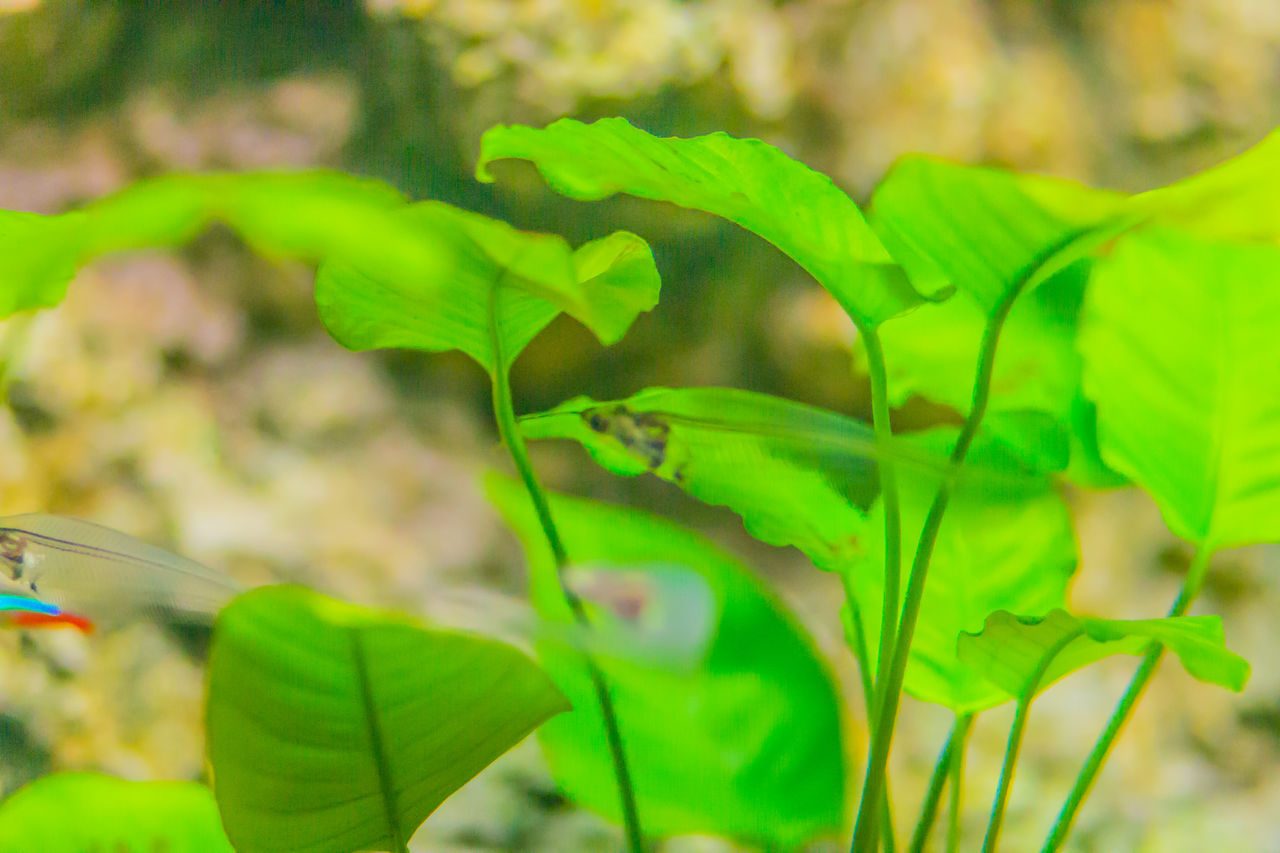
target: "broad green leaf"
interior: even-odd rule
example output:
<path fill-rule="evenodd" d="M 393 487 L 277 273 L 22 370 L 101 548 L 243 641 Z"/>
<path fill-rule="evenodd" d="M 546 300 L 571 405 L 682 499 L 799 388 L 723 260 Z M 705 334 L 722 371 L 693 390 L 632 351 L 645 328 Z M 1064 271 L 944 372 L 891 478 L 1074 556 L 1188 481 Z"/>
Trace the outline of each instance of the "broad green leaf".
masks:
<path fill-rule="evenodd" d="M 517 650 L 493 640 L 460 632 L 429 629 L 397 614 L 350 606 L 297 587 L 263 587 L 239 597 L 220 613 L 210 654 L 207 728 L 215 791 L 227 833 L 240 853 L 348 853 L 356 850 L 397 850 L 444 799 L 551 716 L 568 708 L 566 699 L 541 669 Z"/>
<path fill-rule="evenodd" d="M 410 206 L 397 214 L 401 224 L 424 235 L 424 239 L 443 239 L 453 263 L 447 276 L 379 276 L 342 263 L 321 265 L 315 291 L 322 321 L 337 340 L 349 349 L 406 348 L 433 351 L 461 349 L 492 373 L 507 370 L 517 354 L 563 310 L 583 322 L 606 344 L 618 341 L 638 314 L 656 305 L 660 281 L 647 243 L 634 235 L 621 231 L 572 251 L 561 237 L 519 231 L 503 222 L 433 201 Z"/>
<path fill-rule="evenodd" d="M 564 118 L 543 129 L 498 125 L 483 134 L 477 179 L 493 181 L 489 166 L 495 159 L 518 158 L 532 161 L 552 189 L 574 199 L 597 200 L 623 193 L 711 213 L 737 223 L 774 244 L 813 276 L 861 326 L 872 327 L 927 300 L 942 297 L 946 290 L 913 288 L 867 224 L 855 203 L 828 178 L 757 139 L 736 139 L 721 132 L 689 139 L 656 137 L 619 118 L 607 118 L 588 124 Z"/>
<path fill-rule="evenodd" d="M 1276 242 L 1280 235 L 1280 131 L 1274 131 L 1259 143 L 1241 154 L 1203 172 L 1133 198 L 1129 207 L 1138 214 L 1149 216 L 1166 224 L 1193 231 L 1203 237 L 1213 239 Z"/>
<path fill-rule="evenodd" d="M 222 828 L 215 800 L 207 787 L 191 782 L 132 782 L 95 773 L 71 772 L 46 776 L 23 787 L 0 804 L 0 853 L 72 853 L 130 851 L 141 853 L 234 853 Z"/>
<path fill-rule="evenodd" d="M 987 615 L 999 608 L 1036 616 L 1064 606 L 1067 587 L 1077 565 L 1077 547 L 1069 513 L 1060 495 L 1048 484 L 1013 492 L 977 488 L 962 482 L 953 494 L 936 541 L 904 680 L 904 689 L 918 699 L 944 705 L 959 714 L 973 713 L 1005 701 L 1008 697 L 957 658 L 955 639 L 960 632 L 980 630 Z M 852 633 L 861 627 L 872 673 L 876 668 L 883 595 L 883 536 L 867 536 L 864 554 L 845 569 L 845 582 L 857 605 L 856 611 L 845 610 L 846 630 Z M 938 479 L 920 475 L 902 478 L 900 483 L 904 542 L 917 542 L 938 485 Z M 912 436 L 914 440 L 943 453 L 954 441 L 955 431 L 938 429 Z M 993 442 L 976 444 L 971 452 L 976 460 L 1008 452 Z M 883 507 L 878 503 L 870 521 L 871 530 L 883 530 Z"/>
<path fill-rule="evenodd" d="M 929 157 L 903 157 L 880 185 L 873 198 L 871 220 L 887 246 L 917 281 L 954 283 L 959 292 L 944 304 L 924 306 L 884 327 L 882 335 L 890 377 L 890 394 L 895 403 L 917 394 L 966 414 L 971 404 L 980 343 L 989 318 L 1005 298 L 1021 289 L 1003 329 L 997 352 L 986 428 L 1047 471 L 1067 468 L 1072 479 L 1098 486 L 1116 481 L 1098 462 L 1090 439 L 1093 429 L 1079 386 L 1080 362 L 1074 347 L 1076 320 L 1093 251 L 1137 220 L 1123 208 L 1124 196 L 1056 179 L 957 165 Z"/>
<path fill-rule="evenodd" d="M 728 507 L 741 516 L 749 533 L 768 544 L 797 547 L 823 570 L 839 570 L 862 552 L 865 517 L 879 491 L 877 459 L 888 454 L 908 470 L 919 469 L 935 474 L 946 467 L 946 456 L 923 451 L 907 442 L 878 446 L 872 429 L 860 421 L 790 400 L 735 388 L 647 389 L 624 400 L 598 402 L 581 396 L 547 412 L 522 418 L 522 431 L 528 438 L 567 438 L 579 441 L 602 466 L 623 476 L 649 472 L 673 483 L 701 502 Z M 1029 482 L 1039 488 L 1042 482 L 1011 465 L 969 468 L 968 477 L 992 488 L 1015 489 Z"/>
<path fill-rule="evenodd" d="M 709 833 L 784 848 L 839 830 L 845 819 L 844 757 L 841 704 L 828 672 L 794 618 L 733 558 L 694 533 L 641 512 L 578 499 L 553 497 L 550 507 L 571 559 L 637 573 L 654 564 L 680 566 L 704 576 L 718 601 L 715 637 L 697 666 L 676 669 L 613 656 L 600 661 L 613 698 L 646 832 L 658 835 Z M 558 645 L 540 645 L 543 661 L 576 709 L 544 725 L 538 734 L 557 782 L 572 799 L 617 821 L 620 812 L 599 709 L 579 658 Z M 552 622 L 570 618 L 558 590 L 553 559 L 526 493 L 514 482 L 491 477 L 487 490 L 520 537 L 530 560 L 532 601 L 540 613 Z"/>
<path fill-rule="evenodd" d="M 227 224 L 259 249 L 311 261 L 332 257 L 363 268 L 400 276 L 439 276 L 449 267 L 434 241 L 402 225 L 391 213 L 404 204 L 400 194 L 384 184 L 335 173 L 251 173 L 236 175 L 177 175 L 141 182 L 76 211 L 50 216 L 0 211 L 0 317 L 24 310 L 57 305 L 77 268 L 109 252 L 182 244 L 215 221 Z"/>
<path fill-rule="evenodd" d="M 1142 486 L 1157 502 L 1169 527 L 1179 536 L 1215 549 L 1257 542 L 1280 542 L 1280 327 L 1280 248 L 1207 242 L 1184 233 L 1154 229 L 1125 239 L 1097 268 L 1087 296 L 1080 339 L 1086 392 L 1097 405 L 1099 442 L 1106 462 Z"/>
<path fill-rule="evenodd" d="M 1020 617 L 1004 610 L 991 613 L 981 631 L 961 633 L 958 640 L 958 658 L 1014 698 L 1027 698 L 1077 670 L 1114 654 L 1143 655 L 1152 644 L 1160 644 L 1176 655 L 1193 678 L 1241 692 L 1249 676 L 1249 663 L 1226 648 L 1221 620 L 1218 616 L 1179 617 L 1144 620 L 1114 620 L 1074 616 L 1059 608 L 1040 618 Z"/>

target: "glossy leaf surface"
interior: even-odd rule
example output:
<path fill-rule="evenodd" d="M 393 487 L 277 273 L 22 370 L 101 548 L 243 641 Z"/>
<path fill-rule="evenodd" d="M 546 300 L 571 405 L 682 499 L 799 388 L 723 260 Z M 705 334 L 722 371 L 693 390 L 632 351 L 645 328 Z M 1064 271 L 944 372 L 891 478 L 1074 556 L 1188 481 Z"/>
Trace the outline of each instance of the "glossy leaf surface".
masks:
<path fill-rule="evenodd" d="M 597 200 L 623 193 L 712 213 L 736 223 L 774 244 L 810 273 L 860 325 L 873 326 L 942 293 L 914 289 L 865 221 L 855 203 L 828 179 L 758 139 L 737 139 L 721 132 L 693 138 L 659 138 L 632 126 L 623 118 L 607 118 L 588 124 L 564 118 L 543 129 L 502 125 L 489 129 L 483 137 L 476 177 L 489 182 L 491 162 L 506 158 L 530 159 L 554 190 L 574 199 Z"/>
<path fill-rule="evenodd" d="M 133 782 L 94 773 L 76 773 L 48 775 L 18 790 L 0 804 L 0 853 L 84 853 L 88 851 L 125 851 L 179 853 L 234 853 L 222 827 L 214 797 L 207 787 L 191 782 Z"/>
<path fill-rule="evenodd" d="M 1040 692 L 1058 680 L 1083 667 L 1114 654 L 1142 655 L 1154 642 L 1161 645 L 1177 656 L 1188 673 L 1197 679 L 1241 692 L 1249 676 L 1249 663 L 1226 648 L 1221 620 L 1217 615 L 1140 620 L 1116 620 L 1074 616 L 1059 608 L 1038 619 L 1022 618 L 1003 610 L 990 614 L 981 632 L 960 634 L 958 645 L 959 658 L 1015 699 Z"/>
<path fill-rule="evenodd" d="M 715 594 L 718 605 L 715 635 L 703 658 L 692 666 L 675 668 L 615 657 L 600 661 L 614 701 L 645 831 L 656 836 L 691 833 L 716 834 L 783 848 L 838 830 L 845 820 L 844 761 L 840 703 L 830 676 L 796 621 L 737 561 L 696 534 L 645 513 L 585 500 L 553 497 L 551 508 L 571 559 L 637 573 L 655 563 L 679 566 L 701 574 Z M 619 806 L 598 706 L 579 657 L 559 645 L 541 645 L 542 660 L 576 708 L 543 726 L 537 733 L 558 783 L 574 801 L 617 820 Z M 554 562 L 526 494 L 518 484 L 493 477 L 488 485 L 490 495 L 521 538 L 530 560 L 532 602 L 552 622 L 569 620 L 554 574 Z"/>
<path fill-rule="evenodd" d="M 565 698 L 539 666 L 508 645 L 472 634 L 429 629 L 396 614 L 354 607 L 299 588 L 266 586 L 238 598 L 220 614 L 210 655 L 207 727 L 216 794 L 227 832 L 239 852 L 335 853 L 397 849 L 444 799 L 551 716 L 568 708 Z"/>
<path fill-rule="evenodd" d="M 1280 248 L 1209 243 L 1178 232 L 1153 230 L 1125 240 L 1098 268 L 1088 294 L 1080 344 L 1085 363 L 1085 390 L 1098 407 L 1099 441 L 1106 461 L 1152 494 L 1172 531 L 1183 538 L 1216 548 L 1280 540 L 1280 328 Z"/>
<path fill-rule="evenodd" d="M 1041 615 L 1064 605 L 1067 588 L 1078 561 L 1075 537 L 1067 507 L 1055 489 L 1046 482 L 1034 487 L 1030 482 L 1021 489 L 1000 491 L 959 484 L 939 530 L 904 679 L 904 689 L 916 698 L 946 706 L 959 714 L 976 712 L 1007 700 L 1007 696 L 956 657 L 956 637 L 960 632 L 980 630 L 988 613 L 1005 608 L 1025 615 Z M 845 581 L 858 605 L 856 613 L 845 609 L 846 630 L 852 635 L 860 626 L 873 673 L 876 667 L 883 594 L 883 536 L 868 535 L 863 554 L 846 568 Z M 902 478 L 903 542 L 917 542 L 939 482 L 937 478 L 920 474 Z M 954 439 L 954 430 L 935 430 L 913 436 L 913 440 L 940 453 L 947 452 Z M 1008 453 L 999 443 L 976 443 L 970 454 L 977 461 Z M 871 531 L 883 530 L 882 507 L 878 503 L 869 523 Z"/>

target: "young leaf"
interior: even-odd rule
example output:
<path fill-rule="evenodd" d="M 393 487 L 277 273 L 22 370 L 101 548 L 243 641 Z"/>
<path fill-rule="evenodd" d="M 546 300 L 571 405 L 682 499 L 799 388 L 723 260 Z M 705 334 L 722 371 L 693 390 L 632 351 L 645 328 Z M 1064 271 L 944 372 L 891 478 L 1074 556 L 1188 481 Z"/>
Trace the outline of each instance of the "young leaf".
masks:
<path fill-rule="evenodd" d="M 619 118 L 607 118 L 588 124 L 564 118 L 543 129 L 498 125 L 484 133 L 476 175 L 480 181 L 493 181 L 489 166 L 495 159 L 516 158 L 531 160 L 554 190 L 574 199 L 601 200 L 619 192 L 712 213 L 736 223 L 774 244 L 813 276 L 859 324 L 870 328 L 927 300 L 944 297 L 948 290 L 915 290 L 866 223 L 854 202 L 828 179 L 758 139 L 736 139 L 721 132 L 689 139 L 656 137 Z"/>
<path fill-rule="evenodd" d="M 1061 497 L 1048 483 L 1016 494 L 960 484 L 939 530 L 904 679 L 904 689 L 918 699 L 944 705 L 959 714 L 974 713 L 1003 702 L 1008 698 L 956 657 L 955 637 L 961 632 L 980 630 L 987 613 L 1003 608 L 1029 614 L 1042 614 L 1064 605 L 1067 587 L 1077 565 L 1077 548 L 1069 514 Z M 870 536 L 864 554 L 845 569 L 845 582 L 858 606 L 856 612 L 844 611 L 848 632 L 861 628 L 874 673 L 883 597 L 883 537 Z M 937 478 L 917 475 L 901 483 L 904 541 L 916 542 L 938 485 Z M 913 440 L 944 454 L 954 439 L 955 431 L 938 429 L 912 436 Z M 976 443 L 971 452 L 977 462 L 987 455 L 1004 452 L 997 443 Z M 870 521 L 873 531 L 881 520 L 882 507 L 878 505 Z"/>
<path fill-rule="evenodd" d="M 1197 679 L 1239 692 L 1248 680 L 1249 664 L 1242 658 L 1226 649 L 1220 617 L 1216 616 L 1181 617 L 1143 620 L 1113 620 L 1074 616 L 1059 608 L 1039 618 L 1019 617 L 1003 609 L 992 613 L 979 633 L 960 633 L 956 652 L 962 661 L 1014 698 L 1025 698 L 1033 692 L 1037 693 L 1074 671 L 1114 654 L 1142 655 L 1153 643 L 1161 644 L 1179 658 L 1187 672 Z"/>
<path fill-rule="evenodd" d="M 644 829 L 654 835 L 711 833 L 784 849 L 839 829 L 845 820 L 844 761 L 840 703 L 830 676 L 809 641 L 790 614 L 737 561 L 692 532 L 640 512 L 594 502 L 553 496 L 551 508 L 569 553 L 606 571 L 641 572 L 654 564 L 678 565 L 703 575 L 719 603 L 714 636 L 704 656 L 691 667 L 671 668 L 613 655 L 599 660 L 613 697 Z M 580 657 L 559 644 L 540 645 L 542 660 L 578 710 L 544 724 L 538 735 L 557 781 L 573 800 L 617 820 L 620 814 L 603 728 Z M 517 532 L 529 556 L 533 605 L 552 622 L 570 619 L 557 585 L 554 561 L 525 492 L 514 482 L 492 477 L 487 483 L 490 496 Z"/>
<path fill-rule="evenodd" d="M 234 853 L 224 833 L 214 798 L 208 788 L 192 782 L 133 782 L 94 773 L 75 773 L 49 775 L 23 787 L 0 804 L 0 853 L 83 853 L 87 851 L 165 851 L 169 853 Z"/>
<path fill-rule="evenodd" d="M 1084 388 L 1098 408 L 1099 438 L 1104 459 L 1146 489 L 1158 503 L 1169 527 L 1179 536 L 1215 549 L 1251 543 L 1280 541 L 1280 330 L 1280 250 L 1273 247 L 1206 242 L 1184 233 L 1154 229 L 1126 239 L 1109 258 L 1099 262 L 1086 302 L 1080 346 L 1084 361 Z"/>
<path fill-rule="evenodd" d="M 448 796 L 548 718 L 569 708 L 565 698 L 542 670 L 520 652 L 496 641 L 465 633 L 428 629 L 396 614 L 353 607 L 295 587 L 263 587 L 239 597 L 220 614 L 210 655 L 207 728 L 215 791 L 227 833 L 240 853 L 347 853 L 358 850 L 401 850 L 417 827 Z"/>
<path fill-rule="evenodd" d="M 492 373 L 507 370 L 521 350 L 562 310 L 579 319 L 606 344 L 617 342 L 638 314 L 656 305 L 660 281 L 647 243 L 634 235 L 621 231 L 572 251 L 561 237 L 517 231 L 506 223 L 436 202 L 424 202 L 407 207 L 396 216 L 401 225 L 422 234 L 425 239 L 443 240 L 453 262 L 448 276 L 383 276 L 340 263 L 322 264 L 317 278 L 316 297 L 322 321 L 338 341 L 350 349 L 405 348 L 438 351 L 459 348 Z"/>
<path fill-rule="evenodd" d="M 877 444 L 872 428 L 857 420 L 783 398 L 730 388 L 651 388 L 620 401 L 599 402 L 580 396 L 550 411 L 521 419 L 522 432 L 529 438 L 569 438 L 580 442 L 602 466 L 623 476 L 649 472 L 672 482 L 703 503 L 727 506 L 742 517 L 748 533 L 769 544 L 798 547 L 821 569 L 838 570 L 861 553 L 866 514 L 879 492 L 877 458 L 890 454 L 908 470 L 922 469 L 934 475 L 946 468 L 946 456 L 928 453 L 905 441 L 885 448 Z M 1044 483 L 1011 465 L 971 468 L 967 476 L 993 487 L 1015 489 L 1027 484 L 1040 489 Z"/>
<path fill-rule="evenodd" d="M 896 258 L 918 280 L 953 283 L 960 291 L 945 304 L 924 306 L 884 327 L 882 334 L 890 376 L 890 396 L 899 403 L 916 393 L 966 413 L 971 403 L 973 378 L 984 329 L 997 306 L 1019 287 L 1022 291 L 1004 326 L 994 368 L 987 428 L 1045 470 L 1068 468 L 1071 478 L 1095 486 L 1117 482 L 1098 462 L 1089 411 L 1079 389 L 1080 363 L 1074 347 L 1076 319 L 1089 269 L 1089 253 L 1137 219 L 1123 209 L 1124 197 L 1065 181 L 953 164 L 932 158 L 913 156 L 902 159 L 890 172 L 873 196 L 871 222 Z"/>

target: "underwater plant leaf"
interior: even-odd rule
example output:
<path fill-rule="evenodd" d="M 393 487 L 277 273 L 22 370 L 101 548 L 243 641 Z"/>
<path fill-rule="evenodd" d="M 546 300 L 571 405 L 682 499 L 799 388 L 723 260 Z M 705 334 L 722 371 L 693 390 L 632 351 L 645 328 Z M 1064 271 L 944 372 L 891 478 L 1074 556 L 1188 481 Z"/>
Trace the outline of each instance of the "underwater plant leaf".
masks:
<path fill-rule="evenodd" d="M 1248 662 L 1226 648 L 1221 619 L 1215 615 L 1137 620 L 1119 620 L 1078 617 L 1058 608 L 1039 618 L 1020 617 L 1004 610 L 991 613 L 981 631 L 960 633 L 957 645 L 959 658 L 1013 698 L 1024 699 L 1049 687 L 1058 680 L 1097 661 L 1115 654 L 1143 655 L 1152 644 L 1160 644 L 1177 656 L 1186 670 L 1193 678 L 1238 692 L 1244 688 L 1250 669 Z"/>
<path fill-rule="evenodd" d="M 967 414 L 972 401 L 972 387 L 983 333 L 996 307 L 1019 287 L 1021 291 L 1005 323 L 995 361 L 986 427 L 1046 470 L 1066 470 L 1070 479 L 1089 485 L 1115 485 L 1119 479 L 1098 462 L 1089 410 L 1080 390 L 1080 361 L 1074 345 L 1076 322 L 1093 251 L 1137 221 L 1137 215 L 1127 212 L 1124 196 L 1057 179 L 954 164 L 931 157 L 908 156 L 894 166 L 874 194 L 869 218 L 889 249 L 917 281 L 953 283 L 959 292 L 945 303 L 925 306 L 884 326 L 881 333 L 888 368 L 891 399 L 899 403 L 916 394 Z"/>
<path fill-rule="evenodd" d="M 867 224 L 855 203 L 828 178 L 757 139 L 736 139 L 722 132 L 691 138 L 658 138 L 620 118 L 607 118 L 588 124 L 564 118 L 542 129 L 500 125 L 484 132 L 476 173 L 479 181 L 493 181 L 489 166 L 495 159 L 516 158 L 532 161 L 552 189 L 575 200 L 598 200 L 622 193 L 711 213 L 736 223 L 778 247 L 815 278 L 861 326 L 872 327 L 929 299 L 944 298 L 948 290 L 916 290 Z"/>
<path fill-rule="evenodd" d="M 738 389 L 709 387 L 676 389 L 650 388 L 623 400 L 599 402 L 581 396 L 549 411 L 521 418 L 521 430 L 527 438 L 566 438 L 576 440 L 605 468 L 622 476 L 651 472 L 707 504 L 726 506 L 741 516 L 748 533 L 768 544 L 799 547 L 820 569 L 837 571 L 861 553 L 866 514 L 879 493 L 877 458 L 889 454 L 908 471 L 920 468 L 934 474 L 946 469 L 948 457 L 926 452 L 903 440 L 887 447 L 877 444 L 872 428 L 861 421 L 787 399 Z M 1002 491 L 1043 488 L 1043 482 L 1011 460 L 991 460 L 989 467 L 969 466 L 965 478 Z"/>
<path fill-rule="evenodd" d="M 210 655 L 207 730 L 215 793 L 228 836 L 240 853 L 333 853 L 399 849 L 444 799 L 548 718 L 569 708 L 565 698 L 542 669 L 515 648 L 478 635 L 428 628 L 397 614 L 351 606 L 298 587 L 261 587 L 234 600 L 219 616 Z"/>
<path fill-rule="evenodd" d="M 1099 440 L 1105 461 L 1151 493 L 1173 533 L 1212 548 L 1280 541 L 1280 330 L 1280 247 L 1209 242 L 1181 232 L 1152 229 L 1130 237 L 1099 263 L 1087 296 L 1079 345 L 1084 359 L 1084 389 L 1097 406 Z"/>
<path fill-rule="evenodd" d="M 618 341 L 638 314 L 656 305 L 660 281 L 648 244 L 631 233 L 617 232 L 573 250 L 558 236 L 519 231 L 504 222 L 437 202 L 422 202 L 403 209 L 397 218 L 429 239 L 445 239 L 453 263 L 447 276 L 379 276 L 342 264 L 323 264 L 316 279 L 316 297 L 322 321 L 337 340 L 349 349 L 405 348 L 432 351 L 460 349 L 490 372 L 505 371 L 524 347 L 563 310 L 582 322 L 606 345 Z"/>
<path fill-rule="evenodd" d="M 389 275 L 440 275 L 449 263 L 434 241 L 400 225 L 390 214 L 405 203 L 403 197 L 391 187 L 375 181 L 329 172 L 176 175 L 143 181 L 70 212 L 51 216 L 0 211 L 0 318 L 20 311 L 57 305 L 77 268 L 103 255 L 124 250 L 174 246 L 188 241 L 213 222 L 225 223 L 260 250 L 309 261 L 331 258 Z"/>
<path fill-rule="evenodd" d="M 45 776 L 21 788 L 0 804 L 0 853 L 83 853 L 89 851 L 162 851 L 169 853 L 234 853 L 223 829 L 212 791 L 194 782 L 136 782 L 88 772 L 67 772 Z"/>
<path fill-rule="evenodd" d="M 1007 696 L 957 658 L 955 639 L 960 632 L 980 630 L 986 615 L 1001 608 L 1036 616 L 1064 606 L 1067 588 L 1079 560 L 1072 522 L 1063 498 L 1045 481 L 1034 491 L 1029 486 L 1017 493 L 978 488 L 961 482 L 954 492 L 937 537 L 904 679 L 904 689 L 917 699 L 943 705 L 960 714 L 974 713 L 1006 701 Z M 841 612 L 852 641 L 860 628 L 872 673 L 876 670 L 883 595 L 883 536 L 867 536 L 863 555 L 845 569 L 845 583 L 856 604 L 856 612 L 846 608 Z M 917 541 L 940 481 L 921 473 L 900 479 L 903 542 Z M 957 433 L 952 429 L 934 429 L 908 438 L 942 454 L 948 451 Z M 977 441 L 970 452 L 975 460 L 1009 452 L 1000 443 Z M 870 523 L 873 530 L 883 523 L 883 506 L 877 502 Z"/>
<path fill-rule="evenodd" d="M 617 657 L 598 659 L 613 700 L 644 828 L 655 836 L 695 833 L 720 835 L 787 850 L 808 839 L 838 831 L 845 820 L 845 778 L 841 704 L 830 674 L 797 621 L 738 561 L 688 529 L 628 508 L 552 495 L 551 510 L 572 560 L 638 573 L 654 565 L 676 565 L 704 576 L 719 603 L 714 637 L 697 665 L 677 668 Z M 598 704 L 580 658 L 560 644 L 539 646 L 541 660 L 576 708 L 544 725 L 537 734 L 557 782 L 574 801 L 618 821 L 620 809 Z M 531 595 L 534 606 L 546 620 L 565 622 L 571 618 L 559 591 L 554 561 L 527 495 L 518 483 L 494 476 L 487 479 L 487 492 L 522 541 L 530 562 Z"/>

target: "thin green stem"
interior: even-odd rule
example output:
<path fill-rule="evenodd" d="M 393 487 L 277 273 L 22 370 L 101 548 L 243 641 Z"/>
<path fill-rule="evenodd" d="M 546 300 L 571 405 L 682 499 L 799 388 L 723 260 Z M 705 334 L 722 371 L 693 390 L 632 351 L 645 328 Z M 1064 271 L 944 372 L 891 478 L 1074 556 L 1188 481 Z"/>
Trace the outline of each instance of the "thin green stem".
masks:
<path fill-rule="evenodd" d="M 889 650 L 893 648 L 896 638 L 901 579 L 901 510 L 896 468 L 887 450 L 892 442 L 892 428 L 888 394 L 887 371 L 882 344 L 874 327 L 859 330 L 867 358 L 872 408 L 872 423 L 879 446 L 886 450 L 877 461 L 884 518 L 885 540 L 884 556 L 883 601 L 878 650 L 878 666 L 872 696 L 872 707 L 878 707 L 880 691 L 888 678 L 890 659 Z M 887 853 L 894 853 L 895 843 L 887 792 L 879 818 L 883 843 Z M 876 718 L 868 709 L 868 721 L 873 722 Z"/>
<path fill-rule="evenodd" d="M 874 818 L 879 798 L 883 796 L 885 772 L 898 710 L 909 650 L 920 608 L 929 564 L 944 514 L 949 502 L 958 472 L 976 435 L 988 403 L 996 350 L 1000 334 L 1016 294 L 1016 289 L 994 310 L 982 337 L 971 408 L 951 453 L 949 473 L 943 480 L 926 517 L 912 565 L 888 677 L 883 685 L 877 685 L 877 721 L 872 728 L 873 738 L 852 849 L 854 853 L 874 853 Z"/>
<path fill-rule="evenodd" d="M 966 717 L 964 730 L 959 734 L 959 743 L 954 755 L 950 771 L 950 792 L 947 841 L 946 848 L 947 853 L 958 853 L 961 841 L 963 809 L 963 780 L 967 743 L 972 727 L 973 715 Z"/>
<path fill-rule="evenodd" d="M 1058 641 L 1041 659 L 1022 693 L 1017 700 L 1015 716 L 1011 726 L 997 790 L 981 853 L 994 853 L 1003 821 L 1030 709 L 1040 683 L 1052 662 L 1063 649 L 1081 635 L 1082 631 L 1078 630 L 1070 633 Z"/>
<path fill-rule="evenodd" d="M 921 808 L 921 812 L 908 849 L 908 853 L 922 853 L 936 820 L 940 805 L 942 792 L 946 787 L 955 752 L 963 741 L 972 717 L 968 715 L 958 715 L 936 762 Z"/>
<path fill-rule="evenodd" d="M 1164 651 L 1163 646 L 1153 646 L 1147 653 L 1110 718 L 1106 727 L 1091 751 L 1040 853 L 1053 853 L 1061 847 L 1070 831 L 1080 808 L 1092 787 L 1115 742 L 1158 667 Z M 1201 588 L 1215 549 L 1202 542 L 1197 549 L 1181 589 L 1168 613 L 1171 618 L 1185 615 Z"/>
<path fill-rule="evenodd" d="M 490 299 L 490 336 L 494 361 L 492 380 L 493 403 L 498 431 L 533 502 L 538 519 L 554 557 L 557 577 L 562 595 L 578 625 L 589 630 L 590 622 L 581 598 L 565 583 L 564 571 L 569 562 L 566 550 L 554 521 L 546 494 L 537 478 L 528 455 L 526 444 L 518 429 L 497 320 L 497 290 L 495 286 Z M 618 789 L 629 853 L 644 853 L 645 847 L 636 799 L 615 710 L 604 674 L 586 649 L 578 647 L 601 711 L 608 747 Z"/>

